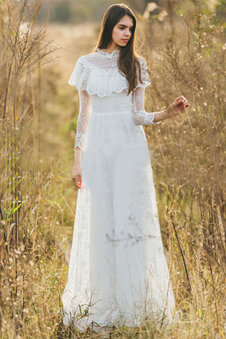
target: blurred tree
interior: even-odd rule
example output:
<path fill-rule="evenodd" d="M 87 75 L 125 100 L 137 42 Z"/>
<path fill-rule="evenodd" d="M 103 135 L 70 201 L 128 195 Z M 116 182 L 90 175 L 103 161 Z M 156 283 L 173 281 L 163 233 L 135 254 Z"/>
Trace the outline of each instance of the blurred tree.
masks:
<path fill-rule="evenodd" d="M 71 15 L 71 5 L 70 1 L 65 1 L 57 3 L 51 12 L 50 19 L 50 21 L 60 22 L 65 23 L 70 21 Z"/>
<path fill-rule="evenodd" d="M 224 23 L 226 20 L 226 0 L 220 0 L 216 5 L 216 13 L 217 19 L 219 23 Z"/>
<path fill-rule="evenodd" d="M 83 22 L 94 22 L 101 21 L 104 13 L 107 8 L 111 5 L 115 3 L 121 3 L 122 1 L 118 0 L 82 0 L 45 0 L 43 5 L 38 14 L 38 20 L 42 22 L 44 21 L 55 22 L 67 23 L 71 23 L 75 24 Z M 143 14 L 150 0 L 128 0 L 122 2 L 129 6 L 136 13 Z M 153 3 L 159 4 L 160 0 L 152 0 Z"/>

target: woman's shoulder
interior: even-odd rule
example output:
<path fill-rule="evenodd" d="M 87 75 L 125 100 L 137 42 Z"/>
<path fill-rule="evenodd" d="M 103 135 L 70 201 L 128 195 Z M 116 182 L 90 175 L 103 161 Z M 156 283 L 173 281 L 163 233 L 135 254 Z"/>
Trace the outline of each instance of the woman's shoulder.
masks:
<path fill-rule="evenodd" d="M 138 82 L 136 87 L 144 87 L 144 88 L 150 85 L 151 84 L 151 80 L 148 68 L 147 62 L 145 58 L 139 55 L 137 55 L 137 59 L 139 63 L 141 72 L 141 78 L 142 82 L 140 82 L 139 73 L 139 71 L 138 74 Z M 138 71 L 138 69 L 136 70 Z"/>
<path fill-rule="evenodd" d="M 142 56 L 138 55 L 137 58 L 138 61 L 141 67 L 147 67 L 147 63 L 146 59 Z"/>
<path fill-rule="evenodd" d="M 77 87 L 79 89 L 86 89 L 88 77 L 90 73 L 90 72 L 93 68 L 92 57 L 93 52 L 89 54 L 83 55 L 81 56 L 76 60 L 74 68 L 72 73 L 69 79 L 68 83 L 73 86 Z"/>
<path fill-rule="evenodd" d="M 139 63 L 141 70 L 142 73 L 144 73 L 148 72 L 148 65 L 146 60 L 143 56 L 139 55 L 136 55 L 138 63 Z"/>
<path fill-rule="evenodd" d="M 78 58 L 76 63 L 79 64 L 83 64 L 84 66 L 90 64 L 88 63 L 92 63 L 95 59 L 97 54 L 96 52 L 91 52 L 91 53 L 83 55 Z"/>

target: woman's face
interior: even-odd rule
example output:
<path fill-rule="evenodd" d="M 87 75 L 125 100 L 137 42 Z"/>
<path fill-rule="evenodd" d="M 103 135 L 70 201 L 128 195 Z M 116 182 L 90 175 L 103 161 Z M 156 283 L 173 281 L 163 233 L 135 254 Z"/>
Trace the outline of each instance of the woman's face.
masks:
<path fill-rule="evenodd" d="M 130 16 L 126 15 L 125 16 L 121 18 L 119 22 L 114 26 L 112 33 L 112 39 L 115 44 L 120 46 L 121 47 L 126 46 L 126 45 L 131 37 L 132 36 L 133 22 L 132 18 Z"/>

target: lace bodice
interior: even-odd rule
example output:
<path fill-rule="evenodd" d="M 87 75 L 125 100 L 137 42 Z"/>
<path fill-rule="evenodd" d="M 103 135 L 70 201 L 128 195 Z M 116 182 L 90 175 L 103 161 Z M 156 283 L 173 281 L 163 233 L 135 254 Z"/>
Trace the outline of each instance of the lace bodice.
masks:
<path fill-rule="evenodd" d="M 87 55 L 82 56 L 78 59 L 68 82 L 71 86 L 75 86 L 79 92 L 79 100 L 80 104 L 76 131 L 75 148 L 78 147 L 84 150 L 86 132 L 88 127 L 89 119 L 92 109 L 92 102 L 94 105 L 98 98 L 103 98 L 102 102 L 106 102 L 106 109 L 109 108 L 107 98 L 117 94 L 123 94 L 128 102 L 128 108 L 130 107 L 133 120 L 136 125 L 158 124 L 162 121 L 154 122 L 155 112 L 150 113 L 146 112 L 144 106 L 145 88 L 151 84 L 146 62 L 143 58 L 139 57 L 138 58 L 141 68 L 141 83 L 138 75 L 138 82 L 136 87 L 127 97 L 128 87 L 128 82 L 125 76 L 119 71 L 117 63 L 119 55 L 119 50 L 114 50 L 113 52 L 109 53 L 97 48 L 97 52 L 93 52 Z M 125 99 L 122 104 L 125 105 Z M 117 109 L 121 109 L 120 105 Z"/>

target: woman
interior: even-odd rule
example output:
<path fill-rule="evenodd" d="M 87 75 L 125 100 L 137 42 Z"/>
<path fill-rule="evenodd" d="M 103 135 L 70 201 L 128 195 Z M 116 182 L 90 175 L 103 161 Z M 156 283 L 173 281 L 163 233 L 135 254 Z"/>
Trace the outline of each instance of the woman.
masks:
<path fill-rule="evenodd" d="M 162 242 L 158 218 L 155 190 L 147 142 L 142 125 L 159 124 L 162 120 L 175 116 L 190 105 L 183 95 L 175 99 L 167 109 L 159 112 L 147 113 L 144 108 L 144 90 L 151 82 L 145 60 L 136 54 L 134 49 L 136 22 L 135 14 L 125 4 L 114 4 L 108 8 L 104 16 L 100 35 L 97 46 L 93 52 L 78 59 L 68 83 L 79 90 L 80 106 L 77 124 L 73 178 L 74 183 L 78 190 L 77 203 L 68 279 L 62 298 L 64 310 L 64 324 L 72 324 L 80 330 L 85 330 L 91 324 L 93 329 L 116 325 L 139 326 L 146 317 L 162 322 L 171 322 L 174 314 L 175 302 Z"/>

